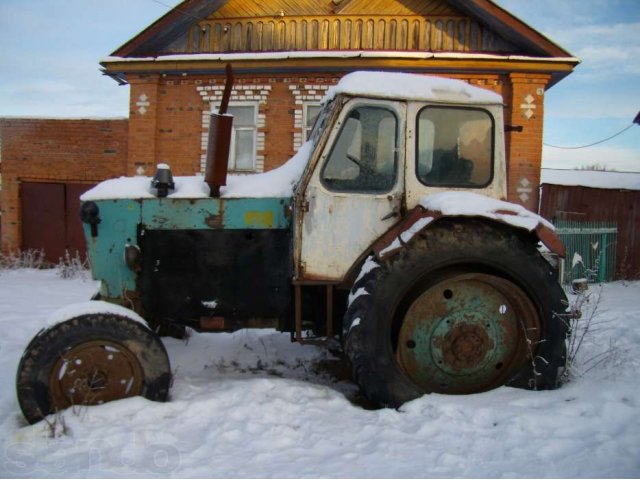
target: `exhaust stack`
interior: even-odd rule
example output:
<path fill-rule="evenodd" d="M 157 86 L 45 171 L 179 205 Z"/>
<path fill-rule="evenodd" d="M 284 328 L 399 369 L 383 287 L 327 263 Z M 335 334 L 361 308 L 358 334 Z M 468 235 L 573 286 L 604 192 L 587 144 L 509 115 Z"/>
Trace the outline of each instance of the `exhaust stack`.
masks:
<path fill-rule="evenodd" d="M 208 143 L 206 157 L 205 182 L 210 186 L 210 197 L 220 197 L 220 187 L 226 185 L 228 166 L 228 160 L 231 140 L 233 117 L 226 114 L 233 84 L 234 77 L 231 65 L 227 63 L 226 68 L 226 76 L 225 87 L 221 103 L 217 113 L 211 113 L 209 127 Z"/>

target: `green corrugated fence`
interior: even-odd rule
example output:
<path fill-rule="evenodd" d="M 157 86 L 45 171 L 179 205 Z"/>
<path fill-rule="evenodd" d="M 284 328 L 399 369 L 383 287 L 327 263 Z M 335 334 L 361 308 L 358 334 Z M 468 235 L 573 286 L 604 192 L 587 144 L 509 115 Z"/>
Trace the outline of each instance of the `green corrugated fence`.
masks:
<path fill-rule="evenodd" d="M 564 220 L 557 220 L 556 225 L 556 232 L 565 245 L 567 254 L 565 258 L 565 263 L 563 279 L 563 284 L 570 284 L 574 279 L 586 278 L 589 283 L 600 283 L 614 280 L 616 260 L 617 224 L 609 222 L 583 222 Z"/>

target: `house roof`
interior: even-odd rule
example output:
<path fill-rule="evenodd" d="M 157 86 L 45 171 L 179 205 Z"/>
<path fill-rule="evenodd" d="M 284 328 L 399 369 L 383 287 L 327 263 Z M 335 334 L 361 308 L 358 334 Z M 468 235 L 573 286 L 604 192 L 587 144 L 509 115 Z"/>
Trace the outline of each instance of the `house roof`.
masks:
<path fill-rule="evenodd" d="M 603 171 L 577 170 L 547 169 L 543 168 L 541 171 L 541 184 L 559 185 L 566 186 L 576 186 L 603 189 L 632 190 L 640 190 L 640 172 L 625 172 Z"/>
<path fill-rule="evenodd" d="M 111 56 L 120 57 L 143 56 L 153 55 L 159 48 L 172 42 L 181 36 L 188 27 L 199 21 L 204 19 L 226 4 L 230 0 L 185 0 L 113 52 Z M 497 32 L 508 41 L 520 47 L 527 52 L 545 57 L 573 57 L 570 53 L 513 15 L 490 0 L 445 0 L 458 10 L 478 20 L 493 30 Z"/>
<path fill-rule="evenodd" d="M 449 0 L 456 8 L 470 16 L 475 17 L 509 41 L 541 56 L 558 57 L 573 57 L 570 53 L 512 14 L 490 0 Z"/>
<path fill-rule="evenodd" d="M 114 51 L 110 56 L 129 57 L 148 56 L 156 52 L 163 46 L 171 43 L 184 33 L 191 25 L 205 18 L 228 2 L 228 0 L 185 0 L 154 22 L 137 35 Z"/>
<path fill-rule="evenodd" d="M 579 61 L 568 52 L 516 17 L 490 0 L 431 0 L 467 16 L 493 33 L 514 50 L 509 52 L 475 51 L 420 51 L 384 50 L 388 57 L 409 58 L 413 53 L 416 59 L 429 60 L 429 66 L 446 70 L 446 61 L 459 64 L 461 59 L 481 62 L 485 64 L 496 61 L 514 63 L 524 61 L 520 68 L 527 69 L 535 59 L 544 63 L 536 71 L 545 71 L 552 75 L 551 85 L 569 74 Z M 211 57 L 211 52 L 180 52 L 179 58 L 169 47 L 185 38 L 191 28 L 221 10 L 228 11 L 231 0 L 185 0 L 113 52 L 109 57 L 101 62 L 108 74 L 125 82 L 125 72 L 146 71 L 146 67 L 141 70 L 129 61 L 147 62 L 164 59 L 184 63 L 197 61 L 226 62 L 225 54 L 235 55 L 245 53 L 237 50 L 233 52 L 225 51 L 218 53 L 216 58 Z M 326 4 L 334 6 L 332 15 L 345 6 L 351 7 L 356 0 L 331 1 Z M 321 58 L 322 54 L 338 52 L 353 54 L 355 50 L 315 50 L 314 58 Z M 249 52 L 258 59 L 271 60 L 267 52 Z M 492 70 L 509 71 L 505 63 L 494 64 L 488 68 Z M 439 56 L 443 59 L 441 67 L 430 60 Z M 202 62 L 199 66 L 191 66 L 191 70 L 204 71 Z M 407 66 L 400 62 L 396 68 L 407 70 Z M 167 73 L 167 62 L 161 66 L 156 66 L 152 68 L 164 68 Z M 412 0 L 414 6 L 420 4 L 422 0 Z M 497 54 L 495 58 L 488 58 L 487 54 Z M 265 67 L 257 64 L 252 68 L 260 69 Z M 298 10 L 303 10 L 304 2 L 300 3 Z M 457 69 L 464 69 L 468 67 L 453 65 Z M 306 66 L 299 62 L 300 69 Z M 372 69 L 378 67 L 372 63 Z M 372 52 L 363 48 L 364 52 Z M 345 58 L 353 58 L 352 54 Z"/>

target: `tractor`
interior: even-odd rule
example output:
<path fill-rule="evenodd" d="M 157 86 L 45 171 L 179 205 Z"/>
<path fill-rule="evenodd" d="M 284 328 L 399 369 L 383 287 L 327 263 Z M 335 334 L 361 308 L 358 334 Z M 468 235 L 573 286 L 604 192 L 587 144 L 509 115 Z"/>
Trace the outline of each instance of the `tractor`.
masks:
<path fill-rule="evenodd" d="M 200 332 L 227 332 L 248 328 L 270 328 L 290 333 L 293 342 L 322 343 L 339 340 L 355 381 L 371 404 L 393 408 L 427 393 L 464 394 L 482 392 L 504 385 L 536 390 L 556 388 L 564 361 L 566 297 L 558 281 L 558 267 L 565 250 L 550 223 L 519 205 L 508 202 L 502 98 L 498 94 L 454 79 L 394 72 L 352 72 L 329 89 L 307 143 L 283 166 L 262 174 L 228 176 L 227 167 L 233 118 L 226 111 L 234 75 L 229 68 L 226 87 L 219 109 L 211 114 L 205 174 L 174 178 L 169 165 L 159 164 L 154 177 L 124 177 L 103 182 L 82 196 L 80 209 L 93 278 L 100 281 L 100 290 L 90 301 L 63 309 L 29 342 L 17 372 L 17 397 L 26 419 L 32 423 L 72 405 L 94 405 L 138 394 L 154 401 L 167 401 L 171 382 L 170 362 L 161 335 L 183 336 L 188 328 Z"/>

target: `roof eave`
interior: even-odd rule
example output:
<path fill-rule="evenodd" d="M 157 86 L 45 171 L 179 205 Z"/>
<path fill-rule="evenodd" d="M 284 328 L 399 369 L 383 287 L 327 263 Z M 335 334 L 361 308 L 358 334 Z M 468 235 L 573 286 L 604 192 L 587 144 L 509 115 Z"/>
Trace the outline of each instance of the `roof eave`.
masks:
<path fill-rule="evenodd" d="M 168 55 L 159 57 L 132 58 L 110 57 L 102 60 L 103 72 L 120 83 L 126 80 L 128 75 L 151 74 L 220 74 L 227 63 L 232 63 L 235 71 L 239 74 L 313 72 L 347 72 L 357 70 L 401 70 L 417 72 L 429 72 L 454 73 L 467 72 L 484 73 L 535 72 L 550 76 L 550 85 L 555 84 L 571 72 L 579 60 L 573 57 L 547 58 L 501 55 L 419 52 L 401 52 L 401 55 L 394 55 L 395 52 L 377 52 L 369 51 L 337 52 L 320 51 L 316 52 L 285 52 L 257 53 Z"/>
<path fill-rule="evenodd" d="M 174 42 L 192 24 L 205 18 L 228 2 L 228 0 L 185 0 L 172 9 L 138 34 L 114 51 L 111 55 L 126 57 L 153 54 L 158 48 Z"/>
<path fill-rule="evenodd" d="M 464 13 L 477 18 L 504 37 L 508 41 L 538 54 L 553 57 L 573 57 L 569 52 L 506 10 L 490 0 L 446 0 Z"/>

